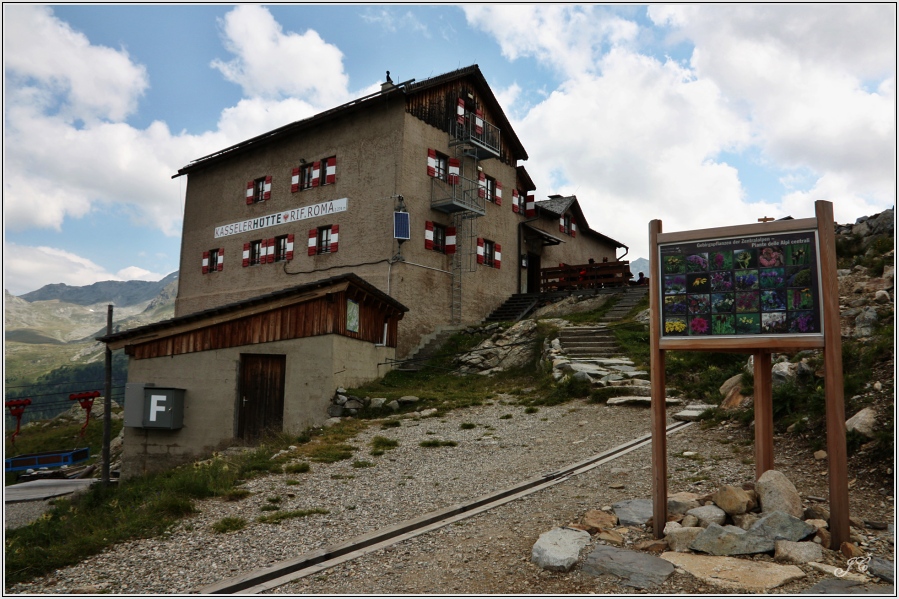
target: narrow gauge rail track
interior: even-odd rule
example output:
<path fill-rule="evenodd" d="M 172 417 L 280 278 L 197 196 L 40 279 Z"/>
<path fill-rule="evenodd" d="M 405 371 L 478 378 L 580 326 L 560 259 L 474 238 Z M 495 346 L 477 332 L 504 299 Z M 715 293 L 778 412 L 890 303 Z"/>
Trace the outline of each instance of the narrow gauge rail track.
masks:
<path fill-rule="evenodd" d="M 194 591 L 201 594 L 251 594 L 263 592 L 397 543 L 472 516 L 559 483 L 606 463 L 651 443 L 651 435 L 648 434 L 586 459 L 546 474 L 526 480 L 509 488 L 485 495 L 470 502 L 444 508 L 344 542 L 307 553 L 271 566 L 226 579 Z M 693 422 L 678 422 L 666 427 L 666 435 L 686 429 Z"/>

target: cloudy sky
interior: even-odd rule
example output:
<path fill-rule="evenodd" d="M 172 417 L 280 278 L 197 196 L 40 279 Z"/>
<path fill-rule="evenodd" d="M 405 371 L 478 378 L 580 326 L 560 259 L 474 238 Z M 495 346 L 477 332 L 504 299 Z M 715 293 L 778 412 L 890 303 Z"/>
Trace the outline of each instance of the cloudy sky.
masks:
<path fill-rule="evenodd" d="M 813 217 L 815 200 L 832 200 L 838 223 L 893 207 L 896 193 L 895 6 L 890 4 L 605 6 L 595 5 L 439 5 L 45 6 L 3 5 L 4 103 L 4 287 L 17 295 L 53 282 L 80 285 L 111 279 L 157 280 L 177 269 L 185 180 L 170 177 L 189 161 L 287 123 L 307 117 L 375 90 L 389 69 L 394 81 L 419 80 L 478 63 L 529 153 L 528 170 L 537 185 L 537 199 L 556 193 L 577 195 L 592 227 L 630 246 L 629 258 L 646 257 L 648 221 L 661 218 L 665 232 L 755 222 L 760 217 Z"/>

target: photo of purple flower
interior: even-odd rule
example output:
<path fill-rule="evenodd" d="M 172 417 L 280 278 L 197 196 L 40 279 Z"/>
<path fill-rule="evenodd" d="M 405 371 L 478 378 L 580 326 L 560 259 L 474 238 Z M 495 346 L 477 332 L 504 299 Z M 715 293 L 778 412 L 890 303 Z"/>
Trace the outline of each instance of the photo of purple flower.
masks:
<path fill-rule="evenodd" d="M 750 270 L 739 270 L 735 272 L 735 285 L 737 290 L 751 290 L 759 288 L 759 282 L 758 271 L 754 269 Z"/>
<path fill-rule="evenodd" d="M 686 291 L 686 277 L 683 275 L 664 276 L 664 294 L 669 295 L 683 293 Z"/>
<path fill-rule="evenodd" d="M 733 253 L 729 251 L 724 252 L 714 252 L 709 254 L 709 264 L 711 270 L 731 270 L 733 267 Z"/>
<path fill-rule="evenodd" d="M 779 246 L 772 246 L 763 248 L 758 256 L 759 266 L 762 267 L 774 267 L 783 266 L 784 262 L 783 253 L 783 248 Z"/>
<path fill-rule="evenodd" d="M 786 282 L 783 268 L 768 268 L 759 270 L 759 275 L 760 287 L 763 289 L 767 289 L 780 288 L 784 287 Z"/>
<path fill-rule="evenodd" d="M 782 312 L 777 312 L 775 313 L 762 313 L 761 324 L 762 333 L 784 333 L 788 332 L 786 314 Z"/>
<path fill-rule="evenodd" d="M 698 295 L 687 295 L 687 305 L 690 314 L 705 314 L 709 312 L 710 308 L 710 297 L 706 294 L 702 294 Z"/>
<path fill-rule="evenodd" d="M 786 295 L 784 290 L 766 290 L 761 292 L 761 309 L 763 312 L 776 311 L 781 311 L 786 310 Z"/>
<path fill-rule="evenodd" d="M 740 292 L 736 293 L 736 313 L 745 313 L 758 312 L 759 308 L 759 292 L 755 291 L 749 292 Z"/>
<path fill-rule="evenodd" d="M 687 272 L 701 272 L 708 271 L 708 260 L 706 252 L 687 256 L 686 265 Z"/>
<path fill-rule="evenodd" d="M 813 312 L 808 312 L 801 312 L 791 313 L 789 317 L 789 332 L 796 333 L 813 333 L 818 331 L 814 319 Z"/>
<path fill-rule="evenodd" d="M 676 295 L 666 296 L 664 299 L 664 310 L 666 314 L 687 314 L 686 295 L 682 294 Z"/>
<path fill-rule="evenodd" d="M 715 272 L 711 274 L 709 278 L 710 290 L 714 292 L 719 292 L 732 291 L 733 289 L 732 273 L 727 271 L 723 272 Z"/>

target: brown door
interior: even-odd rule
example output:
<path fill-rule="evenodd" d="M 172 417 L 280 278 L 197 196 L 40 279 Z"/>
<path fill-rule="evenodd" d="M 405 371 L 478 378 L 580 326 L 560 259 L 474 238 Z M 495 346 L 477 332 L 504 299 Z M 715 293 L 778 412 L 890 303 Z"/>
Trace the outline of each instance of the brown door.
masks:
<path fill-rule="evenodd" d="M 241 354 L 240 381 L 240 390 L 238 412 L 238 437 L 248 441 L 259 439 L 265 432 L 281 432 L 283 423 L 285 368 L 286 360 L 285 355 Z"/>
<path fill-rule="evenodd" d="M 532 253 L 527 253 L 527 293 L 540 293 L 540 256 Z"/>

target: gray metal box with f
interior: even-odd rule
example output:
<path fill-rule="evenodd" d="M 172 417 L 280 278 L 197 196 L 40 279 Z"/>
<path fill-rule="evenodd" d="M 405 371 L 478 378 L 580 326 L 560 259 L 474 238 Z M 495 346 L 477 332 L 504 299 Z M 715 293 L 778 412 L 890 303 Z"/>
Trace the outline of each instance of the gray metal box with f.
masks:
<path fill-rule="evenodd" d="M 167 429 L 180 429 L 183 425 L 185 389 L 154 387 L 145 387 L 144 392 L 144 399 L 142 428 Z"/>

